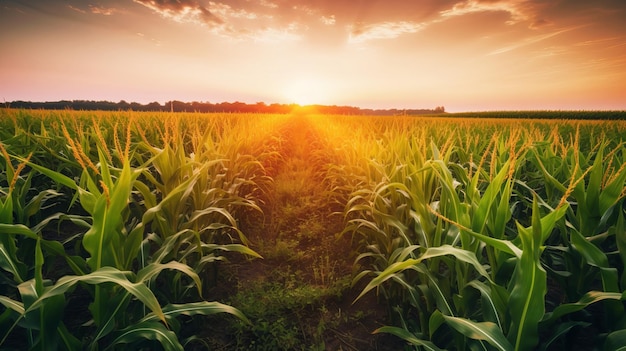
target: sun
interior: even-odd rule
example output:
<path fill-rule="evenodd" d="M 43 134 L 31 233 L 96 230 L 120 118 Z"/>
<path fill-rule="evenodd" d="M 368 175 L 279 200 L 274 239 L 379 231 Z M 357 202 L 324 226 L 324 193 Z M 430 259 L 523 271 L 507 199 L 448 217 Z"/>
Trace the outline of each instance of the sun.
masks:
<path fill-rule="evenodd" d="M 331 87 L 329 83 L 321 78 L 311 77 L 303 77 L 291 81 L 287 83 L 283 94 L 288 103 L 295 103 L 301 105 L 324 104 L 329 102 Z"/>

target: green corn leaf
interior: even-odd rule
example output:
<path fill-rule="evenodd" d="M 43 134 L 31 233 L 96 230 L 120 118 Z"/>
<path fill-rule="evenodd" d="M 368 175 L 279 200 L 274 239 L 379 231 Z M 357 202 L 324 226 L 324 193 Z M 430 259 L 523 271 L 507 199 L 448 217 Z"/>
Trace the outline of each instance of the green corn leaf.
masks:
<path fill-rule="evenodd" d="M 53 222 L 58 221 L 59 225 L 59 229 L 62 221 L 69 221 L 73 224 L 83 228 L 90 228 L 91 224 L 89 223 L 90 217 L 86 216 L 74 215 L 69 215 L 64 213 L 58 212 L 47 217 L 31 227 L 32 232 L 36 233 L 40 233 L 48 226 Z"/>
<path fill-rule="evenodd" d="M 564 338 L 576 327 L 580 327 L 584 328 L 590 326 L 592 323 L 577 321 L 567 321 L 569 322 L 560 323 L 547 341 L 543 342 L 540 349 L 541 351 L 552 350 L 556 349 L 556 347 L 551 347 L 553 343 L 562 338 Z"/>
<path fill-rule="evenodd" d="M 47 223 L 51 220 L 58 218 L 58 215 L 53 215 L 43 221 L 32 229 L 20 224 L 0 224 L 0 267 L 14 275 L 15 282 L 23 283 L 26 276 L 27 268 L 25 264 L 17 260 L 16 248 L 14 239 L 9 234 L 15 234 L 24 236 L 30 239 L 40 241 L 41 246 L 45 249 L 45 251 L 59 257 L 64 257 L 73 268 L 77 268 L 72 260 L 66 254 L 62 244 L 58 241 L 41 239 L 36 232 L 40 232 Z"/>
<path fill-rule="evenodd" d="M 82 242 L 83 246 L 90 256 L 87 261 L 93 272 L 105 266 L 118 267 L 115 261 L 116 255 L 114 245 L 119 242 L 119 235 L 118 231 L 122 223 L 121 213 L 121 209 L 117 209 L 113 212 L 108 205 L 109 200 L 104 196 L 100 196 L 96 201 L 94 205 L 93 214 L 92 212 L 94 222 L 91 228 L 84 234 Z"/>
<path fill-rule="evenodd" d="M 23 303 L 19 301 L 14 300 L 8 297 L 9 296 L 0 295 L 0 304 L 4 305 L 5 307 L 14 311 L 21 315 L 23 315 L 25 311 Z"/>
<path fill-rule="evenodd" d="M 443 318 L 443 314 L 440 310 L 435 310 L 430 316 L 428 321 L 429 327 L 430 336 L 432 340 L 432 338 L 437 330 L 441 327 L 441 325 L 445 324 L 445 319 Z"/>
<path fill-rule="evenodd" d="M 95 196 L 87 190 L 81 187 L 72 179 L 66 176 L 59 172 L 54 171 L 42 166 L 35 164 L 31 162 L 28 162 L 28 165 L 39 172 L 45 175 L 57 183 L 65 186 L 76 191 L 77 191 L 78 196 L 81 200 L 81 205 L 87 212 L 92 213 L 93 207 L 94 202 L 95 204 Z M 89 176 L 87 171 L 85 169 L 81 178 L 86 176 L 91 182 L 95 188 L 95 185 Z M 17 159 L 21 160 L 23 162 L 26 160 L 18 157 Z"/>
<path fill-rule="evenodd" d="M 621 259 L 623 264 L 626 264 L 626 227 L 624 217 L 624 213 L 620 210 L 618 217 L 615 227 L 613 228 L 616 241 L 619 253 Z M 626 291 L 626 269 L 622 273 L 620 281 L 621 289 Z"/>
<path fill-rule="evenodd" d="M 100 190 L 96 184 L 87 170 L 83 170 L 79 184 L 86 185 L 86 187 L 78 186 L 77 196 L 80 204 L 83 209 L 93 216 L 95 212 L 95 208 L 97 200 L 101 195 Z"/>
<path fill-rule="evenodd" d="M 381 272 L 373 279 L 370 282 L 357 297 L 355 301 L 359 299 L 370 290 L 381 285 L 381 284 L 389 279 L 393 278 L 402 271 L 417 265 L 426 259 L 449 255 L 456 257 L 459 260 L 472 265 L 476 270 L 476 271 L 489 280 L 492 280 L 488 273 L 476 258 L 476 256 L 471 252 L 448 245 L 444 245 L 439 247 L 434 247 L 428 248 L 418 259 L 408 259 L 404 261 L 391 264 L 382 272 Z"/>
<path fill-rule="evenodd" d="M 541 243 L 545 242 L 551 233 L 556 224 L 560 221 L 567 212 L 569 206 L 563 205 L 552 211 L 540 219 L 542 231 L 541 232 Z"/>
<path fill-rule="evenodd" d="M 465 250 L 449 245 L 443 245 L 441 246 L 428 248 L 418 259 L 420 261 L 431 258 L 449 255 L 453 256 L 457 259 L 461 261 L 469 264 L 473 266 L 478 273 L 487 279 L 491 281 L 491 278 L 489 274 L 478 260 L 473 252 Z"/>
<path fill-rule="evenodd" d="M 599 210 L 601 214 L 606 213 L 610 208 L 616 204 L 621 197 L 623 192 L 624 185 L 626 181 L 626 168 L 624 168 L 619 175 L 615 176 L 614 177 L 609 184 L 606 185 L 602 191 L 599 196 Z"/>
<path fill-rule="evenodd" d="M 196 174 L 178 185 L 173 189 L 156 205 L 147 209 L 142 217 L 142 225 L 146 226 L 156 218 L 165 221 L 162 216 L 162 212 L 169 207 L 171 202 L 175 202 L 182 198 L 192 190 L 193 190 L 193 186 L 197 180 L 197 174 Z"/>
<path fill-rule="evenodd" d="M 170 304 L 163 307 L 163 312 L 166 318 L 174 318 L 181 315 L 189 316 L 200 315 L 211 315 L 219 313 L 227 313 L 235 316 L 246 323 L 251 324 L 247 317 L 239 310 L 237 308 L 218 302 L 201 301 L 201 302 L 188 303 L 184 304 Z M 150 313 L 140 321 L 144 322 L 153 321 L 158 321 L 158 319 L 154 313 Z"/>
<path fill-rule="evenodd" d="M 191 225 L 195 222 L 200 220 L 202 217 L 207 216 L 218 215 L 218 217 L 226 219 L 231 226 L 235 227 L 237 226 L 236 221 L 232 215 L 227 209 L 218 207 L 209 207 L 201 210 L 194 211 L 190 217 L 187 222 Z"/>
<path fill-rule="evenodd" d="M 121 331 L 116 335 L 109 346 L 105 350 L 111 349 L 122 344 L 132 344 L 140 341 L 141 340 L 154 340 L 159 341 L 165 351 L 182 351 L 184 350 L 175 333 L 167 329 L 163 324 L 156 322 L 140 322 Z"/>
<path fill-rule="evenodd" d="M 453 315 L 456 313 L 454 309 L 453 305 L 450 301 L 450 294 L 443 291 L 444 285 L 440 282 L 438 278 L 433 275 L 423 264 L 419 264 L 412 267 L 414 269 L 424 274 L 428 279 L 428 283 L 427 285 L 431 292 L 431 294 L 435 301 L 437 308 L 443 312 L 449 315 Z"/>
<path fill-rule="evenodd" d="M 60 336 L 58 332 L 60 327 L 63 325 L 62 320 L 64 309 L 66 304 L 65 295 L 58 295 L 48 299 L 44 305 L 36 311 L 30 313 L 39 313 L 39 337 L 37 342 L 33 348 L 43 350 L 57 349 Z M 41 270 L 44 262 L 43 254 L 41 250 L 41 240 L 38 240 L 36 251 L 35 283 L 38 296 L 45 291 L 43 277 Z"/>
<path fill-rule="evenodd" d="M 14 223 L 13 218 L 13 211 L 14 213 L 13 204 L 13 198 L 10 193 L 3 202 L 2 198 L 0 198 L 0 224 L 10 224 Z"/>
<path fill-rule="evenodd" d="M 131 231 L 127 233 L 123 239 L 124 250 L 119 250 L 120 261 L 121 267 L 127 269 L 133 266 L 133 262 L 137 257 L 141 248 L 142 242 L 144 238 L 144 231 L 145 227 L 139 222 Z"/>
<path fill-rule="evenodd" d="M 38 240 L 38 235 L 25 225 L 21 224 L 8 224 L 0 223 L 0 234 L 17 234 L 25 236 L 31 239 Z"/>
<path fill-rule="evenodd" d="M 505 239 L 505 231 L 507 222 L 511 219 L 512 214 L 510 202 L 511 200 L 512 186 L 513 182 L 507 181 L 504 186 L 504 188 L 502 191 L 503 196 L 501 196 L 500 201 L 496 210 L 496 214 L 495 219 L 491 228 L 494 236 L 498 239 Z"/>
<path fill-rule="evenodd" d="M 507 339 L 500 328 L 495 323 L 489 322 L 475 322 L 465 318 L 447 316 L 436 310 L 432 315 L 439 315 L 444 320 L 446 324 L 465 336 L 471 339 L 485 341 L 497 349 L 503 351 L 508 351 L 513 349 L 513 346 Z M 430 318 L 440 318 L 436 316 Z"/>
<path fill-rule="evenodd" d="M 473 280 L 467 284 L 467 286 L 475 289 L 480 292 L 481 298 L 481 312 L 485 320 L 496 323 L 499 329 L 503 330 L 503 326 L 500 314 L 504 314 L 507 309 L 506 303 L 499 296 L 496 291 L 492 291 L 491 287 L 483 282 L 477 280 Z"/>
<path fill-rule="evenodd" d="M 415 256 L 414 252 L 420 249 L 420 245 L 409 245 L 409 246 L 401 248 L 396 249 L 393 253 L 389 258 L 389 261 L 392 262 L 403 261 L 410 257 L 411 258 L 415 258 Z"/>
<path fill-rule="evenodd" d="M 108 283 L 116 284 L 133 295 L 147 306 L 151 310 L 163 321 L 166 321 L 159 303 L 150 289 L 144 284 L 131 282 L 128 278 L 131 272 L 126 272 L 120 271 L 112 267 L 104 267 L 96 271 L 82 276 L 65 276 L 61 278 L 52 287 L 46 287 L 45 292 L 29 305 L 26 309 L 26 313 L 41 307 L 45 302 L 45 300 L 51 297 L 63 294 L 69 289 L 80 282 L 93 285 Z M 30 284 L 30 281 L 29 281 L 22 284 Z"/>
<path fill-rule="evenodd" d="M 223 245 L 215 244 L 202 244 L 202 248 L 208 252 L 212 252 L 216 250 L 231 252 L 235 252 L 247 255 L 253 257 L 257 258 L 262 259 L 263 257 L 255 251 L 251 249 L 247 246 L 240 244 L 227 244 Z"/>
<path fill-rule="evenodd" d="M 28 165 L 39 172 L 47 176 L 56 182 L 69 188 L 74 190 L 78 190 L 78 186 L 74 180 L 66 176 L 59 172 L 54 171 L 42 166 L 35 164 L 31 162 L 28 162 Z M 20 157 L 15 157 L 22 162 L 26 161 L 25 159 Z"/>
<path fill-rule="evenodd" d="M 59 337 L 59 343 L 64 346 L 64 350 L 77 350 L 81 349 L 82 345 L 81 341 L 69 332 L 68 328 L 65 324 L 61 323 L 57 330 Z"/>
<path fill-rule="evenodd" d="M 133 183 L 140 172 L 132 172 L 131 167 L 127 159 L 121 173 L 115 183 L 109 190 L 109 196 L 102 194 L 97 198 L 92 215 L 93 217 L 93 225 L 85 234 L 83 238 L 83 247 L 88 251 L 91 256 L 87 261 L 92 269 L 96 270 L 104 266 L 110 266 L 125 269 L 118 258 L 119 243 L 120 229 L 123 225 L 122 211 L 127 207 L 127 203 L 131 193 Z M 126 251 L 133 250 L 136 252 L 138 248 L 122 247 L 121 248 Z"/>
<path fill-rule="evenodd" d="M 548 326 L 555 322 L 560 318 L 565 315 L 579 311 L 597 302 L 605 300 L 620 300 L 624 299 L 624 295 L 622 293 L 610 292 L 590 291 L 583 295 L 578 302 L 562 304 L 558 306 L 551 312 L 546 313 L 541 321 L 540 328 Z"/>
<path fill-rule="evenodd" d="M 164 270 L 166 269 L 171 270 L 176 270 L 181 272 L 192 278 L 192 279 L 196 285 L 199 294 L 201 295 L 202 291 L 200 278 L 196 272 L 192 268 L 187 265 L 180 262 L 175 261 L 171 261 L 165 264 L 159 263 L 152 263 L 141 269 L 137 274 L 137 281 L 147 284 Z"/>
<path fill-rule="evenodd" d="M 401 262 L 394 263 L 389 266 L 382 272 L 381 272 L 373 279 L 370 282 L 355 299 L 354 301 L 358 300 L 364 295 L 371 290 L 379 286 L 384 282 L 396 275 L 400 272 L 413 266 L 421 262 L 417 259 L 412 259 Z"/>
<path fill-rule="evenodd" d="M 11 299 L 3 295 L 0 295 L 0 304 L 4 305 L 7 309 L 0 315 L 0 326 L 4 326 L 9 324 L 12 319 L 15 318 L 15 313 L 19 316 L 23 315 L 25 310 L 24 309 L 23 303 Z M 4 345 L 4 343 L 9 336 L 20 321 L 21 317 L 15 320 L 10 326 L 4 328 L 4 332 L 0 331 L 0 345 Z"/>
<path fill-rule="evenodd" d="M 395 283 L 399 284 L 405 291 L 408 296 L 406 300 L 410 301 L 413 306 L 420 306 L 421 302 L 420 300 L 419 291 L 414 287 L 412 283 L 405 280 L 403 275 L 396 275 L 393 279 Z"/>
<path fill-rule="evenodd" d="M 373 332 L 374 334 L 381 333 L 388 333 L 396 336 L 404 340 L 410 344 L 414 346 L 420 347 L 424 350 L 431 351 L 439 351 L 443 350 L 430 341 L 421 339 L 416 336 L 409 331 L 398 327 L 388 326 L 384 326 L 377 329 Z"/>
<path fill-rule="evenodd" d="M 590 242 L 580 233 L 575 228 L 570 228 L 571 235 L 570 235 L 572 247 L 582 256 L 588 264 L 599 268 L 603 284 L 604 291 L 613 292 L 619 292 L 618 283 L 618 273 L 617 269 L 609 266 L 608 258 L 604 252 L 594 244 Z"/>
<path fill-rule="evenodd" d="M 122 294 L 117 294 L 112 298 L 107 300 L 106 307 L 101 311 L 102 315 L 97 322 L 97 330 L 92 339 L 90 344 L 94 345 L 105 336 L 112 332 L 115 328 L 116 324 L 119 320 L 123 310 L 128 307 L 131 295 L 127 291 Z"/>
<path fill-rule="evenodd" d="M 146 208 L 151 208 L 157 205 L 157 199 L 155 194 L 150 188 L 150 187 L 143 182 L 138 180 L 133 185 L 136 190 L 140 193 Z M 143 172 L 142 175 L 150 174 L 147 172 Z"/>
<path fill-rule="evenodd" d="M 109 164 L 103 152 L 101 147 L 97 147 L 97 151 L 99 160 L 101 177 L 103 182 L 105 183 L 107 187 L 112 188 L 114 184 L 111 175 Z"/>
<path fill-rule="evenodd" d="M 506 162 L 496 176 L 490 181 L 489 185 L 481 197 L 472 217 L 472 230 L 479 233 L 484 233 L 484 228 L 487 224 L 488 215 L 498 194 L 502 191 L 502 185 L 506 179 L 509 169 L 509 162 Z"/>
<path fill-rule="evenodd" d="M 14 244 L 13 238 L 7 236 L 0 241 L 0 268 L 12 274 L 15 282 L 20 283 L 24 282 L 26 277 L 27 267 L 24 263 L 21 262 L 17 259 L 15 243 Z"/>
<path fill-rule="evenodd" d="M 626 328 L 621 330 L 615 331 L 609 334 L 606 338 L 605 343 L 603 349 L 605 351 L 626 351 Z"/>
<path fill-rule="evenodd" d="M 538 165 L 540 170 L 541 170 L 543 175 L 546 182 L 547 183 L 559 190 L 560 192 L 564 194 L 567 190 L 567 188 L 558 180 L 546 169 L 544 164 L 542 161 L 542 159 L 539 154 L 536 151 L 532 153 L 535 155 L 536 165 Z"/>
<path fill-rule="evenodd" d="M 584 199 L 586 207 L 592 213 L 600 213 L 599 204 L 599 195 L 602 187 L 603 167 L 602 168 L 604 146 L 600 146 L 597 153 L 589 174 L 589 178 Z"/>
<path fill-rule="evenodd" d="M 44 260 L 44 256 L 41 247 L 41 239 L 37 239 L 34 255 L 35 256 L 34 273 L 35 278 L 21 284 L 17 287 L 23 302 L 24 311 L 18 320 L 23 318 L 25 327 L 33 331 L 36 331 L 31 348 L 35 350 L 56 349 L 59 341 L 59 335 L 56 329 L 60 327 L 65 305 L 65 295 L 57 295 L 49 297 L 44 305 L 33 307 L 37 301 L 47 288 L 48 281 L 44 281 L 42 271 Z"/>
<path fill-rule="evenodd" d="M 544 300 L 547 289 L 547 275 L 540 262 L 542 230 L 538 201 L 533 201 L 532 228 L 525 228 L 517 223 L 519 236 L 521 240 L 523 252 L 515 268 L 509 300 L 509 309 L 511 317 L 511 324 L 508 334 L 508 340 L 513 344 L 515 350 L 530 350 L 537 346 L 539 338 L 537 325 L 543 317 L 545 311 Z"/>
<path fill-rule="evenodd" d="M 516 257 L 517 258 L 521 257 L 522 251 L 510 241 L 508 240 L 494 238 L 483 234 L 477 233 L 467 228 L 463 228 L 462 231 L 491 246 L 503 252 Z"/>
<path fill-rule="evenodd" d="M 43 253 L 41 249 L 41 240 L 39 237 L 36 242 L 35 253 L 35 270 L 34 274 L 35 276 L 35 284 L 37 293 L 39 294 L 43 293 L 44 288 L 43 275 L 42 271 L 44 263 L 44 258 Z"/>
<path fill-rule="evenodd" d="M 184 229 L 176 233 L 165 238 L 155 235 L 149 236 L 150 240 L 155 241 L 159 248 L 157 251 L 152 254 L 152 261 L 161 263 L 170 259 L 171 254 L 179 251 L 181 243 L 190 244 L 194 243 L 196 248 L 200 245 L 196 243 L 199 241 L 197 233 L 188 229 Z"/>
<path fill-rule="evenodd" d="M 47 189 L 40 192 L 27 203 L 23 209 L 25 218 L 29 218 L 33 216 L 38 213 L 41 209 L 43 204 L 50 199 L 62 195 L 62 194 L 52 189 Z M 33 173 L 32 172 L 28 174 L 30 177 Z"/>

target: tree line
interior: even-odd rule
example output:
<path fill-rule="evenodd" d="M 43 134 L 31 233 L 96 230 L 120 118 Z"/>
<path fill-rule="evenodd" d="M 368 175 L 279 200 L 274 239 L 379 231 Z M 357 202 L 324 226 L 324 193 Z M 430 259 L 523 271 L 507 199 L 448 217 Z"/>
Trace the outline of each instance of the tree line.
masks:
<path fill-rule="evenodd" d="M 267 104 L 263 102 L 252 104 L 241 102 L 222 102 L 218 103 L 202 102 L 186 102 L 174 100 L 161 104 L 157 102 L 152 102 L 145 104 L 134 102 L 127 102 L 123 100 L 118 102 L 83 100 L 69 100 L 37 102 L 19 100 L 5 103 L 6 107 L 26 109 L 39 109 L 62 110 L 66 109 L 77 110 L 93 110 L 114 111 L 125 110 L 142 111 L 201 112 L 208 113 L 212 112 L 227 113 L 263 113 L 286 114 L 303 107 L 296 104 L 281 104 L 277 103 Z M 446 109 L 442 106 L 438 106 L 434 109 L 368 109 L 351 106 L 323 105 L 308 105 L 307 108 L 313 109 L 319 113 L 328 114 L 361 115 L 416 115 L 444 113 Z"/>

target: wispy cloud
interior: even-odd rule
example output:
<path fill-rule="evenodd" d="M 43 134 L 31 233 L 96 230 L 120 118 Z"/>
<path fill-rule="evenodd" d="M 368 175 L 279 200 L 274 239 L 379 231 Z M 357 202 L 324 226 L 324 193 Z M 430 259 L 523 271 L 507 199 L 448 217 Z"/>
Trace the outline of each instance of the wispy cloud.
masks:
<path fill-rule="evenodd" d="M 576 43 L 575 46 L 583 47 L 594 46 L 592 45 L 602 44 L 602 45 L 610 43 L 620 39 L 619 37 L 615 36 L 612 37 L 600 38 L 599 38 L 591 40 L 587 40 Z"/>
<path fill-rule="evenodd" d="M 154 44 L 156 46 L 161 46 L 161 41 L 155 38 L 147 38 L 145 34 L 140 32 L 137 32 L 136 35 L 142 39 L 147 40 L 148 40 Z"/>
<path fill-rule="evenodd" d="M 619 43 L 618 43 L 614 45 L 609 46 L 610 49 L 619 47 L 626 46 L 626 42 L 621 42 Z"/>
<path fill-rule="evenodd" d="M 260 0 L 260 5 L 265 7 L 272 8 L 277 8 L 278 6 L 277 4 L 267 0 Z"/>
<path fill-rule="evenodd" d="M 561 45 L 553 45 L 536 50 L 531 53 L 533 59 L 542 59 L 554 57 L 563 55 L 569 53 L 569 48 Z"/>
<path fill-rule="evenodd" d="M 405 21 L 400 21 L 396 22 L 385 22 L 367 25 L 354 25 L 349 27 L 349 43 L 362 43 L 370 40 L 379 39 L 393 39 L 405 34 L 415 33 L 421 30 L 425 27 L 425 23 L 420 23 Z"/>
<path fill-rule="evenodd" d="M 135 0 L 133 1 L 150 9 L 164 17 L 181 23 L 188 22 L 204 25 L 217 26 L 221 25 L 225 22 L 208 8 L 192 0 Z"/>
<path fill-rule="evenodd" d="M 292 23 L 282 28 L 266 28 L 254 31 L 240 35 L 242 38 L 249 39 L 256 42 L 271 43 L 278 43 L 291 42 L 301 40 L 302 36 L 299 34 L 300 30 L 300 26 L 296 23 Z"/>
<path fill-rule="evenodd" d="M 116 8 L 99 6 L 89 5 L 90 11 L 93 14 L 103 15 L 107 16 L 115 14 L 118 10 Z"/>
<path fill-rule="evenodd" d="M 336 21 L 335 15 L 331 15 L 329 16 L 322 16 L 320 19 L 323 24 L 328 25 L 333 25 L 337 22 Z"/>
<path fill-rule="evenodd" d="M 452 8 L 439 12 L 443 18 L 461 16 L 475 13 L 488 12 L 503 12 L 509 14 L 509 19 L 506 24 L 512 25 L 524 22 L 529 22 L 528 27 L 532 29 L 537 29 L 553 23 L 540 15 L 540 9 L 544 6 L 540 2 L 528 0 L 466 0 L 455 4 Z"/>
<path fill-rule="evenodd" d="M 571 27 L 562 29 L 549 33 L 525 38 L 517 42 L 512 44 L 493 51 L 488 54 L 488 56 L 493 55 L 497 55 L 509 52 L 520 48 L 540 42 L 581 27 L 582 26 Z"/>
<path fill-rule="evenodd" d="M 85 14 L 87 13 L 87 11 L 82 9 L 68 4 L 67 7 L 72 10 L 80 13 Z"/>
<path fill-rule="evenodd" d="M 490 1 L 468 0 L 466 1 L 457 3 L 450 9 L 442 11 L 440 13 L 442 17 L 450 17 L 461 16 L 474 13 L 485 12 L 505 12 L 510 14 L 510 20 L 506 23 L 513 24 L 523 21 L 528 20 L 528 16 L 519 6 L 520 1 Z"/>
<path fill-rule="evenodd" d="M 229 5 L 221 3 L 210 2 L 208 8 L 210 12 L 222 19 L 230 18 L 241 19 L 256 19 L 260 16 L 257 13 L 243 9 L 235 9 Z"/>
<path fill-rule="evenodd" d="M 225 3 L 211 1 L 203 5 L 194 0 L 132 0 L 135 2 L 145 6 L 167 19 L 182 23 L 189 23 L 208 27 L 213 34 L 236 41 L 245 40 L 268 43 L 296 41 L 301 39 L 299 32 L 303 30 L 303 26 L 296 22 L 282 23 L 272 20 L 272 16 L 265 13 L 257 13 L 253 7 L 242 7 L 236 8 Z M 266 11 L 272 11 L 278 7 L 274 2 L 262 1 L 258 6 Z"/>
<path fill-rule="evenodd" d="M 68 4 L 67 7 L 72 10 L 80 13 L 85 14 L 91 13 L 92 14 L 109 16 L 114 14 L 119 11 L 118 9 L 111 7 L 105 7 L 101 6 L 89 5 L 89 9 L 87 10 L 74 6 Z"/>
<path fill-rule="evenodd" d="M 404 34 L 409 34 L 416 33 L 432 25 L 445 22 L 453 18 L 479 13 L 492 12 L 502 12 L 508 14 L 509 18 L 505 23 L 509 25 L 514 25 L 520 23 L 527 22 L 530 29 L 537 29 L 552 24 L 549 20 L 544 19 L 540 14 L 540 9 L 542 6 L 535 1 L 529 0 L 463 0 L 452 5 L 437 12 L 435 16 L 429 19 L 425 19 L 414 21 L 405 20 L 395 21 L 383 21 L 371 24 L 362 24 L 350 26 L 349 39 L 349 43 L 360 43 L 374 39 L 394 39 Z"/>

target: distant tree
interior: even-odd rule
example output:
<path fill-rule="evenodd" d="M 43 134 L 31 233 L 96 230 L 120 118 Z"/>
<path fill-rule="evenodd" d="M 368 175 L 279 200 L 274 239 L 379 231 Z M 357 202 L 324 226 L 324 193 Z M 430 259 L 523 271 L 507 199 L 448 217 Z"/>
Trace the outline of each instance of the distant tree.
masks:
<path fill-rule="evenodd" d="M 148 104 L 147 104 L 145 108 L 145 110 L 150 111 L 159 111 L 163 109 L 163 105 L 162 107 L 158 102 L 152 102 Z"/>
<path fill-rule="evenodd" d="M 124 100 L 120 100 L 117 105 L 118 109 L 121 110 L 127 110 L 131 107 L 129 103 Z"/>

